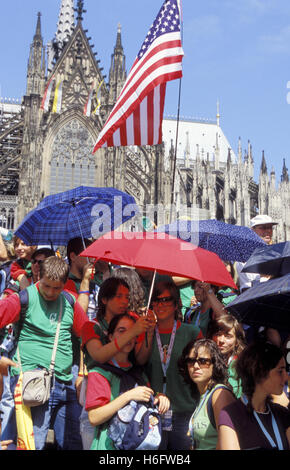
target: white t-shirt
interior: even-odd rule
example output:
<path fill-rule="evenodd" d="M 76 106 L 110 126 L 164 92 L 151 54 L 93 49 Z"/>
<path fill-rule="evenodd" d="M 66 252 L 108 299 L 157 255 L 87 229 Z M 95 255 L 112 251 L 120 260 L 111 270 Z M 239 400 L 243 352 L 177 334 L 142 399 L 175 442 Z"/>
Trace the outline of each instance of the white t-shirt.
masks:
<path fill-rule="evenodd" d="M 241 294 L 242 293 L 244 289 L 252 287 L 255 283 L 264 282 L 268 280 L 268 277 L 263 277 L 259 275 L 261 274 L 255 273 L 245 272 L 241 272 L 245 264 L 246 263 L 240 262 L 236 262 L 236 269 L 238 277 L 238 281 Z"/>

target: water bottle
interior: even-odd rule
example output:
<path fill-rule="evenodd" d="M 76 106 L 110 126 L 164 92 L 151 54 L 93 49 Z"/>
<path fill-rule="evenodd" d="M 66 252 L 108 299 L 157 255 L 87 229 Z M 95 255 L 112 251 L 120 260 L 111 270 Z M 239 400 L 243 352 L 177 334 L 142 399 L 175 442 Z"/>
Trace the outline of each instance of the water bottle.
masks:
<path fill-rule="evenodd" d="M 165 431 L 172 431 L 172 409 L 169 409 L 167 412 L 161 415 L 162 430 Z"/>
<path fill-rule="evenodd" d="M 121 420 L 125 423 L 126 423 L 130 422 L 133 418 L 135 414 L 137 405 L 137 402 L 135 401 L 130 401 L 130 403 L 129 403 L 121 409 L 119 410 L 118 414 Z"/>

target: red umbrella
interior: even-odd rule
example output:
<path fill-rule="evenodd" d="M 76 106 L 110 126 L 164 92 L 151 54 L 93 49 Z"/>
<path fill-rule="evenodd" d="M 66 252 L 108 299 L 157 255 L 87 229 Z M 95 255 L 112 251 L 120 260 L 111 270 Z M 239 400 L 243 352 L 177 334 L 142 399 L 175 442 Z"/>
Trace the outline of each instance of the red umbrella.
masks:
<path fill-rule="evenodd" d="M 89 257 L 105 260 L 114 264 L 119 264 L 152 270 L 156 270 L 162 274 L 167 274 L 173 276 L 180 276 L 198 280 L 220 286 L 227 286 L 236 289 L 237 287 L 222 261 L 216 254 L 164 233 L 150 232 L 122 232 L 114 231 L 106 234 L 93 243 L 81 253 L 81 256 Z"/>

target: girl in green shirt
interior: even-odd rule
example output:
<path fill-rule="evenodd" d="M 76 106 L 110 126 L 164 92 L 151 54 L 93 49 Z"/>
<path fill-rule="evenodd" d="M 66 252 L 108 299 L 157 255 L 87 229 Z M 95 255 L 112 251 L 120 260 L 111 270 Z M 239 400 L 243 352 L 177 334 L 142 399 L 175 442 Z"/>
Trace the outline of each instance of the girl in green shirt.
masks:
<path fill-rule="evenodd" d="M 184 349 L 178 363 L 180 372 L 185 382 L 190 385 L 192 396 L 197 399 L 198 403 L 194 412 L 189 421 L 189 431 L 192 441 L 192 449 L 197 450 L 213 450 L 217 448 L 218 435 L 217 426 L 219 414 L 222 408 L 236 400 L 227 381 L 227 368 L 219 349 L 214 341 L 205 339 L 195 341 L 191 341 Z"/>
<path fill-rule="evenodd" d="M 241 382 L 237 377 L 235 367 L 236 361 L 239 355 L 246 346 L 245 334 L 241 324 L 232 315 L 226 314 L 211 323 L 208 333 L 208 338 L 209 338 L 216 342 L 228 366 L 229 382 L 237 398 L 241 398 L 242 392 Z"/>

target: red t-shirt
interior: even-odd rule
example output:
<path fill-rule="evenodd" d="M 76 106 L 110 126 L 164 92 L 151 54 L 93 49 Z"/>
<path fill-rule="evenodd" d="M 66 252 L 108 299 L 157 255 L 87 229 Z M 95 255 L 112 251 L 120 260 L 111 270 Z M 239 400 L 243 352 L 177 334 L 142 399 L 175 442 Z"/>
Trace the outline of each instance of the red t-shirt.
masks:
<path fill-rule="evenodd" d="M 103 376 L 97 372 L 90 372 L 88 375 L 88 381 L 86 397 L 86 403 L 85 407 L 87 411 L 95 408 L 103 406 L 111 402 L 111 387 L 109 381 Z M 119 366 L 123 368 L 127 368 L 132 364 L 128 363 L 120 363 Z"/>

